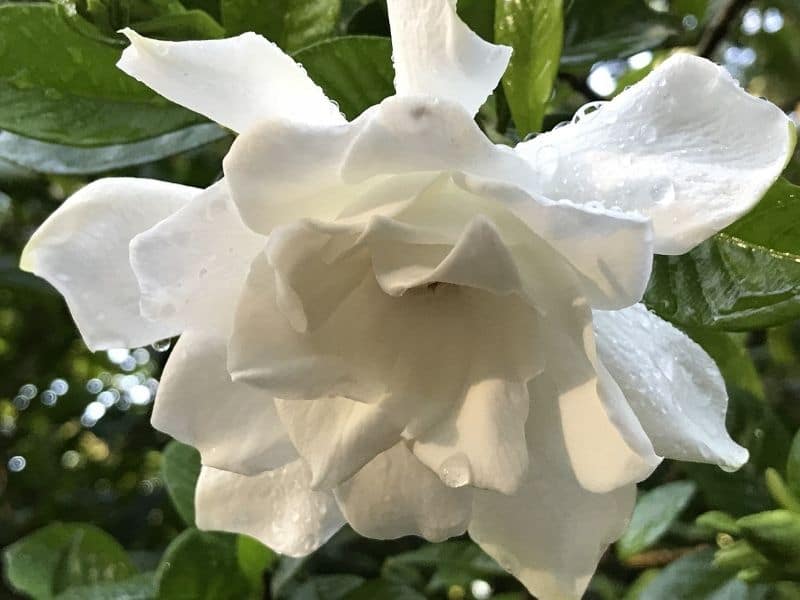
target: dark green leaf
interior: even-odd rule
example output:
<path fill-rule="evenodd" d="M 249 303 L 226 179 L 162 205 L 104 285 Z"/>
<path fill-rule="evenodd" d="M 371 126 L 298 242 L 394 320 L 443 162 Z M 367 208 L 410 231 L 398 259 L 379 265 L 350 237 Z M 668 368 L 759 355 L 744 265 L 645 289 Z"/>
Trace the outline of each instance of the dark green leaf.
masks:
<path fill-rule="evenodd" d="M 297 588 L 290 596 L 290 600 L 343 600 L 349 593 L 358 588 L 364 583 L 364 579 L 358 576 L 346 574 L 339 575 L 321 575 L 312 577 Z"/>
<path fill-rule="evenodd" d="M 457 4 L 457 11 L 460 17 L 471 29 L 485 40 L 490 42 L 494 41 L 495 8 L 495 0 L 459 0 Z"/>
<path fill-rule="evenodd" d="M 61 175 L 93 174 L 155 161 L 223 138 L 229 133 L 218 125 L 209 123 L 196 125 L 150 139 L 132 143 L 90 148 L 83 148 L 50 143 L 23 137 L 9 132 L 0 132 L 0 158 L 38 172 Z"/>
<path fill-rule="evenodd" d="M 640 594 L 637 600 L 710 600 L 714 599 L 737 600 L 762 600 L 766 594 L 766 589 L 761 586 L 750 586 L 734 578 L 730 572 L 714 568 L 712 564 L 714 549 L 707 549 L 687 555 L 670 564 L 660 572 Z"/>
<path fill-rule="evenodd" d="M 362 36 L 349 36 L 318 43 L 297 53 L 295 57 L 306 69 L 313 80 L 322 87 L 326 94 L 337 103 L 344 114 L 351 120 L 366 109 L 394 93 L 393 81 L 394 73 L 391 58 L 391 43 L 387 38 Z"/>
<path fill-rule="evenodd" d="M 168 547 L 156 572 L 156 586 L 159 600 L 238 600 L 249 597 L 253 591 L 247 578 L 239 568 L 236 549 L 236 536 L 229 534 L 202 532 L 195 529 L 188 529 L 179 535 Z"/>
<path fill-rule="evenodd" d="M 685 327 L 702 327 L 731 331 L 742 331 L 773 326 L 800 317 L 800 189 L 781 179 L 772 187 L 754 210 L 732 226 L 683 256 L 656 256 L 653 272 L 644 301 L 662 317 Z"/>
<path fill-rule="evenodd" d="M 223 24 L 230 35 L 251 31 L 262 34 L 288 52 L 295 51 L 330 36 L 336 30 L 341 10 L 341 0 L 221 0 Z"/>
<path fill-rule="evenodd" d="M 202 121 L 198 115 L 170 104 L 116 68 L 121 50 L 84 35 L 65 21 L 57 7 L 49 4 L 14 4 L 0 4 L 0 128 L 28 137 L 62 144 L 86 146 L 125 143 L 154 137 Z M 84 21 L 83 29 L 93 27 Z"/>
<path fill-rule="evenodd" d="M 151 600 L 155 599 L 154 573 L 143 573 L 120 581 L 73 587 L 58 595 L 55 600 Z"/>
<path fill-rule="evenodd" d="M 647 6 L 644 0 L 614 0 L 603 4 L 601 10 L 595 0 L 572 0 L 566 4 L 564 46 L 561 61 L 565 66 L 589 66 L 598 61 L 630 56 L 641 51 L 658 47 L 670 36 L 679 30 L 679 23 L 674 17 L 654 11 Z"/>
<path fill-rule="evenodd" d="M 344 600 L 374 600 L 378 599 L 385 600 L 426 600 L 426 597 L 414 589 L 404 585 L 379 579 L 375 579 L 367 582 L 344 597 Z"/>
<path fill-rule="evenodd" d="M 163 455 L 162 474 L 169 495 L 177 511 L 188 525 L 193 525 L 195 521 L 194 502 L 194 492 L 201 465 L 199 452 L 192 447 L 173 440 L 166 446 Z"/>
<path fill-rule="evenodd" d="M 225 29 L 207 13 L 201 10 L 190 10 L 182 13 L 163 15 L 144 21 L 133 23 L 132 27 L 140 34 L 161 39 L 176 40 L 214 39 L 225 37 Z"/>
<path fill-rule="evenodd" d="M 504 91 L 520 137 L 541 128 L 546 106 L 550 98 L 558 68 L 563 36 L 562 0 L 496 0 L 495 39 L 497 43 L 512 46 L 513 52 L 509 65 L 502 80 Z"/>
<path fill-rule="evenodd" d="M 630 523 L 626 531 L 617 543 L 616 549 L 620 558 L 624 560 L 653 546 L 669 529 L 672 524 L 686 507 L 695 493 L 696 487 L 692 481 L 676 481 L 658 487 L 643 494 L 639 497 Z"/>
<path fill-rule="evenodd" d="M 81 523 L 54 523 L 36 531 L 4 549 L 3 554 L 5 575 L 10 584 L 17 590 L 39 599 L 51 598 L 70 587 L 126 579 L 137 571 L 122 547 L 109 535 L 94 525 Z"/>

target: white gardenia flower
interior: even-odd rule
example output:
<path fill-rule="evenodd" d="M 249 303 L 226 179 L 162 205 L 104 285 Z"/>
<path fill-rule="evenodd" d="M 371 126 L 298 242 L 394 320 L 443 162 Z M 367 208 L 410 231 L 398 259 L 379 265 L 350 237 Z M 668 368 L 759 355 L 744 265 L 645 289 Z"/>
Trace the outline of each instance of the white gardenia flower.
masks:
<path fill-rule="evenodd" d="M 153 414 L 153 425 L 200 450 L 204 464 L 196 495 L 198 526 L 250 534 L 280 552 L 298 557 L 316 549 L 346 522 L 363 535 L 384 539 L 414 534 L 436 541 L 466 532 L 542 600 L 580 597 L 605 547 L 622 533 L 633 507 L 636 485 L 665 457 L 739 468 L 748 456 L 725 432 L 726 391 L 717 367 L 697 344 L 638 304 L 649 277 L 653 253 L 682 254 L 753 207 L 782 170 L 794 144 L 793 125 L 779 109 L 742 91 L 723 69 L 694 56 L 676 55 L 635 86 L 578 121 L 510 148 L 491 144 L 472 117 L 500 80 L 511 50 L 484 42 L 461 22 L 449 0 L 389 0 L 397 94 L 348 123 L 294 60 L 254 33 L 223 40 L 174 43 L 146 39 L 133 32 L 119 67 L 169 98 L 240 133 L 224 163 L 225 178 L 206 190 L 141 179 L 104 179 L 88 185 L 63 204 L 30 239 L 21 266 L 49 280 L 64 296 L 90 348 L 134 347 L 182 333 L 163 374 Z"/>

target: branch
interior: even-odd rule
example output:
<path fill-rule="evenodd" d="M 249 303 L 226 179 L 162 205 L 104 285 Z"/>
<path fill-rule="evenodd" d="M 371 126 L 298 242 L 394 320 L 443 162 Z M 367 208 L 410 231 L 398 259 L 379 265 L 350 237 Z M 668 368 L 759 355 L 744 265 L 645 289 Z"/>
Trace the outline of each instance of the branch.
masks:
<path fill-rule="evenodd" d="M 727 0 L 720 9 L 714 16 L 709 24 L 706 28 L 697 46 L 697 55 L 710 59 L 717 49 L 720 43 L 727 34 L 734 20 L 741 12 L 749 2 L 749 0 Z"/>

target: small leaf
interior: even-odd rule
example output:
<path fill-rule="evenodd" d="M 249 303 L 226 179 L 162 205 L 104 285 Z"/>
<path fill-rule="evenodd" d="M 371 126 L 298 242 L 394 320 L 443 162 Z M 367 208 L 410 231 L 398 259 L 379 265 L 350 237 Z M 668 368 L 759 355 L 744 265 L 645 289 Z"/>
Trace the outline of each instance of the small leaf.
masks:
<path fill-rule="evenodd" d="M 186 530 L 173 540 L 165 552 L 156 573 L 157 597 L 161 600 L 237 600 L 248 597 L 253 591 L 247 578 L 239 568 L 236 549 L 236 536 L 230 534 L 202 532 L 192 528 Z"/>
<path fill-rule="evenodd" d="M 61 144 L 85 146 L 117 144 L 147 139 L 204 121 L 200 116 L 169 103 L 118 69 L 116 65 L 122 48 L 102 43 L 103 34 L 79 16 L 63 17 L 58 6 L 48 4 L 0 3 L 0 128 L 27 137 Z"/>
<path fill-rule="evenodd" d="M 351 120 L 366 109 L 394 93 L 393 81 L 394 73 L 391 57 L 391 42 L 387 38 L 363 36 L 349 36 L 318 43 L 295 54 L 294 58 L 304 66 L 311 77 L 339 107 L 344 114 Z"/>
<path fill-rule="evenodd" d="M 791 511 L 779 509 L 746 516 L 739 519 L 737 525 L 741 531 L 743 537 L 758 551 L 769 559 L 776 562 L 783 567 L 800 568 L 800 515 Z"/>
<path fill-rule="evenodd" d="M 341 0 L 221 0 L 222 17 L 224 25 L 229 34 L 233 35 L 250 31 L 262 34 L 288 52 L 293 52 L 332 35 L 336 28 L 341 12 Z"/>
<path fill-rule="evenodd" d="M 271 568 L 277 559 L 277 555 L 270 549 L 257 540 L 245 535 L 239 535 L 237 539 L 237 545 L 236 549 L 239 568 L 248 579 L 253 589 L 262 589 L 264 582 L 264 572 Z"/>
<path fill-rule="evenodd" d="M 711 530 L 713 532 L 721 532 L 737 536 L 741 533 L 736 523 L 736 519 L 727 513 L 720 511 L 709 511 L 699 516 L 695 521 L 698 526 Z"/>
<path fill-rule="evenodd" d="M 562 0 L 497 0 L 495 20 L 495 42 L 513 47 L 513 53 L 507 70 L 502 80 L 504 91 L 520 138 L 541 128 L 546 106 L 550 98 L 559 63 L 563 37 Z"/>
<path fill-rule="evenodd" d="M 163 15 L 147 20 L 134 23 L 130 26 L 140 34 L 161 39 L 172 40 L 218 39 L 225 37 L 226 30 L 207 13 L 201 10 L 189 10 L 181 13 Z"/>
<path fill-rule="evenodd" d="M 200 456 L 198 451 L 192 447 L 173 440 L 164 449 L 162 460 L 162 475 L 169 495 L 178 513 L 188 525 L 194 525 L 195 520 L 194 503 L 194 491 L 201 467 Z"/>
<path fill-rule="evenodd" d="M 149 139 L 134 143 L 86 148 L 49 143 L 23 137 L 9 132 L 0 132 L 0 158 L 21 166 L 38 172 L 58 175 L 77 175 L 98 173 L 151 162 L 198 147 L 223 138 L 230 134 L 225 130 L 214 123 L 196 125 Z"/>
<path fill-rule="evenodd" d="M 714 555 L 714 549 L 707 549 L 689 554 L 670 564 L 661 571 L 638 596 L 638 600 L 708 600 L 725 598 L 725 600 L 764 600 L 767 589 L 763 586 L 749 586 L 736 578 L 728 571 L 715 568 L 712 563 Z"/>
<path fill-rule="evenodd" d="M 778 325 L 800 316 L 800 204 L 800 188 L 780 179 L 767 193 L 755 209 L 739 221 L 686 254 L 679 256 L 656 256 L 653 272 L 645 297 L 646 304 L 662 317 L 684 327 L 700 327 L 729 331 L 745 331 Z"/>
<path fill-rule="evenodd" d="M 786 468 L 787 482 L 789 487 L 796 496 L 800 497 L 800 430 L 794 437 L 789 452 Z"/>
<path fill-rule="evenodd" d="M 82 523 L 54 523 L 38 530 L 5 548 L 3 552 L 5 576 L 14 589 L 38 599 L 48 599 L 72 586 L 101 583 L 126 579 L 137 572 L 125 551 L 114 538 L 94 525 Z"/>
<path fill-rule="evenodd" d="M 618 542 L 616 547 L 617 553 L 622 560 L 626 559 L 653 546 L 669 529 L 672 524 L 686 507 L 696 491 L 696 485 L 690 481 L 677 481 L 660 486 L 641 495 L 637 501 L 629 527 Z"/>

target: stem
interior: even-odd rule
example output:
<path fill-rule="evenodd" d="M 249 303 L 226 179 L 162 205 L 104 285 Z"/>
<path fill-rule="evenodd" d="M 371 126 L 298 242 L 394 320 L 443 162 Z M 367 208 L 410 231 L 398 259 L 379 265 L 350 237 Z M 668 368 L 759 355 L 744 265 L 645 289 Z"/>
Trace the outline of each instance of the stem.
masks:
<path fill-rule="evenodd" d="M 749 0 L 727 0 L 720 9 L 714 16 L 705 30 L 697 46 L 697 55 L 707 58 L 711 58 L 714 54 L 721 42 L 727 34 L 734 20 L 741 12 L 749 2 Z"/>

